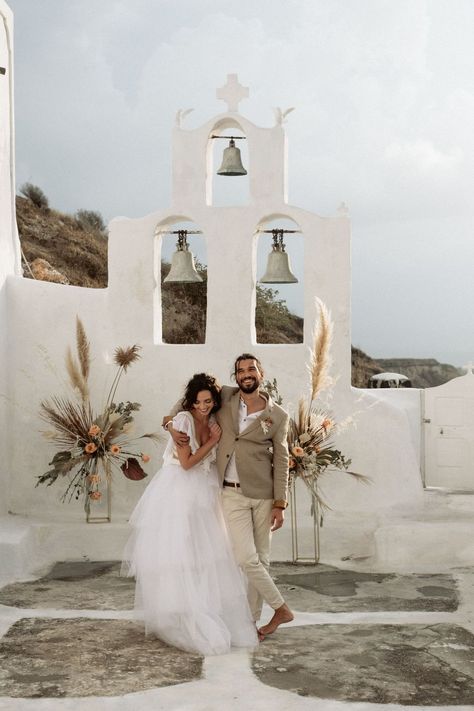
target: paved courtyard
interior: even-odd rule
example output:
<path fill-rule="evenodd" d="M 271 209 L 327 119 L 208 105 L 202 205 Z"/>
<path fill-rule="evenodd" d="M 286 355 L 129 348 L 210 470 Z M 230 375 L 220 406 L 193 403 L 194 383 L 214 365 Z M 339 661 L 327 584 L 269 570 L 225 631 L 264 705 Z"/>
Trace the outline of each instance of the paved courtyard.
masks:
<path fill-rule="evenodd" d="M 328 711 L 352 708 L 356 711 L 395 708 L 474 709 L 474 573 L 464 568 L 447 573 L 407 575 L 340 570 L 326 566 L 273 565 L 272 572 L 282 592 L 296 613 L 295 621 L 265 640 L 258 649 L 205 658 L 176 650 L 151 637 L 145 639 L 140 623 L 133 615 L 134 581 L 120 577 L 118 562 L 58 563 L 41 579 L 11 584 L 0 589 L 0 709 L 11 711 L 141 710 L 196 711 L 318 709 Z"/>

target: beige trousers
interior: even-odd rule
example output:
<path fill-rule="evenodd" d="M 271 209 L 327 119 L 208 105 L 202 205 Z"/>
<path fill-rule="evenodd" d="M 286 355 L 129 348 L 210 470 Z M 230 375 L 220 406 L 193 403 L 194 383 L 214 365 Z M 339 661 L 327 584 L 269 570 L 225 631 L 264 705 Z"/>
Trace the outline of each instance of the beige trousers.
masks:
<path fill-rule="evenodd" d="M 240 489 L 224 487 L 223 492 L 223 508 L 236 560 L 248 578 L 248 597 L 250 609 L 254 620 L 260 620 L 263 600 L 274 609 L 279 608 L 285 602 L 268 572 L 270 560 L 271 522 L 272 499 L 253 499 L 244 496 Z"/>

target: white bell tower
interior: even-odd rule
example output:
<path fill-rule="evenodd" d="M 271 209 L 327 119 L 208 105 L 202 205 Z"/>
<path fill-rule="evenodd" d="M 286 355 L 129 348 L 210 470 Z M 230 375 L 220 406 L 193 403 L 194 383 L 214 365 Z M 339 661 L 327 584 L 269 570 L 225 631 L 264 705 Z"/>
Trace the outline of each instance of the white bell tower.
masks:
<path fill-rule="evenodd" d="M 217 98 L 225 102 L 227 110 L 198 127 L 188 129 L 183 125 L 190 109 L 178 111 L 172 137 L 172 194 L 170 207 L 140 220 L 116 219 L 111 224 L 109 247 L 109 286 L 113 299 L 122 304 L 117 327 L 127 333 L 139 330 L 137 336 L 141 342 L 152 339 L 160 352 L 160 357 L 184 372 L 189 361 L 189 346 L 167 344 L 162 341 L 160 270 L 162 234 L 177 224 L 188 221 L 201 231 L 206 244 L 207 262 L 207 322 L 205 343 L 191 346 L 195 356 L 201 358 L 204 368 L 220 375 L 223 363 L 231 362 L 233 356 L 244 351 L 256 353 L 266 365 L 269 372 L 277 373 L 283 391 L 298 394 L 305 389 L 307 348 L 311 343 L 316 314 L 315 297 L 322 299 L 331 310 L 335 326 L 333 349 L 334 366 L 338 376 L 338 388 L 349 389 L 351 368 L 350 345 L 350 224 L 346 209 L 340 209 L 334 216 L 323 217 L 289 205 L 287 197 L 287 142 L 283 123 L 289 111 L 275 110 L 275 123 L 270 127 L 257 126 L 239 112 L 240 103 L 250 95 L 248 88 L 241 85 L 235 74 L 229 74 L 225 85 L 217 90 Z M 290 220 L 302 235 L 304 254 L 304 273 L 295 274 L 304 285 L 304 342 L 297 344 L 259 344 L 256 339 L 255 316 L 257 273 L 257 243 L 260 232 L 279 220 Z M 213 204 L 213 150 L 224 148 L 225 143 L 212 137 L 239 131 L 245 137 L 248 151 L 249 198 L 247 204 L 219 206 Z M 137 273 L 141 273 L 140 288 L 135 304 L 133 299 Z M 291 255 L 291 237 L 287 236 L 287 250 Z M 241 181 L 240 177 L 225 177 L 226 181 Z M 125 288 L 127 279 L 131 280 L 130 289 Z M 224 382 L 229 378 L 225 371 Z"/>

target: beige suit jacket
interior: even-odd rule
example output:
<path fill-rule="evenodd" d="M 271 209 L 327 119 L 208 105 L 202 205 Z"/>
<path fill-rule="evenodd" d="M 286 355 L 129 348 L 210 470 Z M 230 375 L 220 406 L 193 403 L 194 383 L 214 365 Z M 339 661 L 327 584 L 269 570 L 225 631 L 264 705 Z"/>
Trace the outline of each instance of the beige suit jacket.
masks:
<path fill-rule="evenodd" d="M 267 406 L 250 424 L 246 429 L 239 433 L 239 405 L 240 397 L 238 388 L 222 386 L 222 407 L 215 415 L 222 430 L 222 434 L 217 451 L 217 465 L 221 481 L 224 480 L 226 467 L 233 453 L 235 453 L 237 470 L 243 495 L 258 499 L 273 499 L 277 505 L 286 505 L 288 496 L 288 451 L 287 442 L 288 414 L 264 392 L 260 392 L 267 400 Z"/>

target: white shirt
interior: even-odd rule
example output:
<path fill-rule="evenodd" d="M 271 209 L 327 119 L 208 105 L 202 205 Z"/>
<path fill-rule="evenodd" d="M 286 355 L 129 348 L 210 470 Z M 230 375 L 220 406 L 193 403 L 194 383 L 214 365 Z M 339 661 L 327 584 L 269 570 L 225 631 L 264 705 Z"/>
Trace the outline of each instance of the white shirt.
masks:
<path fill-rule="evenodd" d="M 249 426 L 253 420 L 260 416 L 264 408 L 254 413 L 248 414 L 247 411 L 247 406 L 242 398 L 240 397 L 238 414 L 239 418 L 239 434 Z M 240 483 L 236 465 L 235 453 L 234 451 L 227 465 L 225 472 L 225 480 L 234 483 Z"/>

